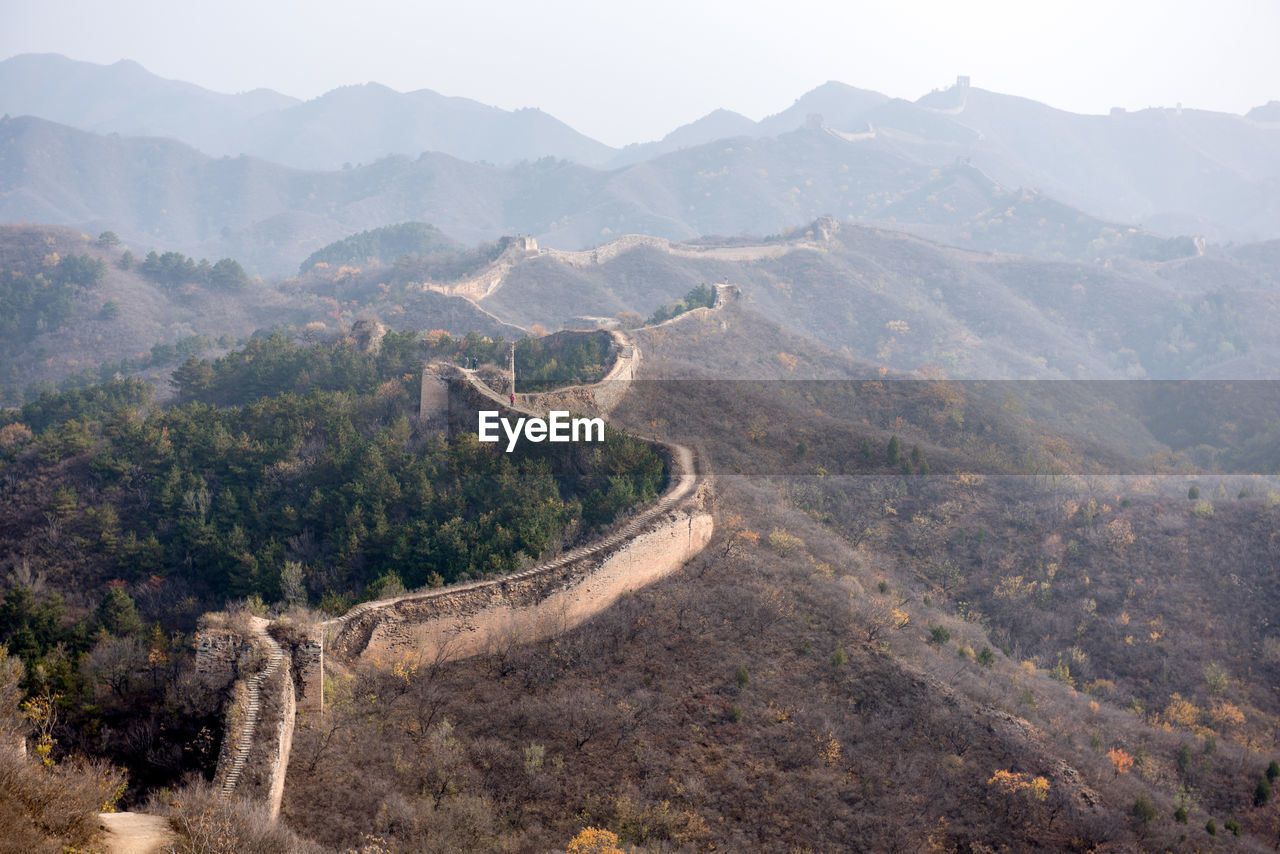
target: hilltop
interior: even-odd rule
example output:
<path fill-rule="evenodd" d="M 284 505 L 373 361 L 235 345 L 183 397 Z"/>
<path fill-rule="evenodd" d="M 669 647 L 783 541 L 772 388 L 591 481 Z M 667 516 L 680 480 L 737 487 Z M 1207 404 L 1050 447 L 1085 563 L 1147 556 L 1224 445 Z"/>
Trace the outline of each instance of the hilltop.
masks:
<path fill-rule="evenodd" d="M 792 106 L 758 122 L 720 109 L 655 141 L 612 150 L 536 109 L 507 111 L 427 90 L 401 93 L 375 83 L 343 87 L 303 103 L 264 89 L 230 96 L 154 76 L 132 62 L 98 66 L 51 55 L 23 55 L 0 62 L 0 110 L 15 118 L 37 117 L 86 131 L 181 141 L 210 157 L 247 157 L 279 164 L 252 176 L 271 189 L 251 194 L 235 173 L 216 175 L 188 152 L 184 169 L 166 168 L 166 180 L 197 169 L 222 201 L 195 216 L 204 233 L 168 234 L 183 251 L 252 223 L 286 242 L 292 230 L 325 242 L 351 232 L 406 219 L 426 219 L 467 240 L 490 239 L 503 232 L 530 232 L 568 249 L 590 245 L 602 235 L 637 232 L 682 239 L 704 234 L 768 233 L 823 213 L 881 223 L 938 226 L 890 206 L 936 179 L 935 171 L 968 163 L 1011 198 L 1026 193 L 1058 202 L 1098 221 L 1170 236 L 1194 234 L 1218 241 L 1268 240 L 1280 234 L 1280 215 L 1271 202 L 1280 186 L 1280 127 L 1267 104 L 1243 116 L 1177 107 L 1086 116 L 972 86 L 966 78 L 911 102 L 832 81 L 802 95 Z M 55 188 L 10 175 L 11 204 L 0 216 L 75 225 L 114 216 L 99 196 L 114 172 L 161 169 L 177 154 L 154 152 L 139 164 L 129 144 L 91 152 L 81 140 L 75 161 L 58 164 Z M 922 197 L 952 226 L 942 239 L 979 231 L 1001 208 L 949 217 L 947 193 L 923 192 Z M 415 211 L 410 198 L 384 199 L 388 179 L 448 196 Z M 149 218 L 162 228 L 159 199 L 142 199 L 138 209 L 109 223 L 123 234 Z M 1083 253 L 1042 234 L 1037 240 L 1005 242 L 1003 251 Z M 295 194 L 314 178 L 294 171 L 338 171 L 324 202 Z M 577 169 L 542 164 L 534 181 L 518 166 L 544 160 L 572 162 Z M 36 164 L 11 141 L 3 156 L 31 170 Z M 388 158 L 402 168 L 359 171 Z M 1048 216 L 1047 235 L 1062 224 L 1058 217 Z M 831 138 L 822 145 L 799 131 Z M 66 148 L 46 135 L 43 145 Z M 490 197 L 478 208 L 472 196 Z"/>
<path fill-rule="evenodd" d="M 213 157 L 247 155 L 278 161 L 296 168 L 332 170 L 392 154 L 416 155 L 426 151 L 446 153 L 467 160 L 504 164 L 550 156 L 588 163 L 602 163 L 613 151 L 537 109 L 509 111 L 460 97 L 448 97 L 427 89 L 401 93 L 376 83 L 340 87 L 306 102 L 264 88 L 232 96 L 155 75 L 126 59 L 106 67 L 53 54 L 24 54 L 0 61 L 0 113 L 37 116 L 88 131 L 134 136 L 159 136 L 182 141 Z"/>

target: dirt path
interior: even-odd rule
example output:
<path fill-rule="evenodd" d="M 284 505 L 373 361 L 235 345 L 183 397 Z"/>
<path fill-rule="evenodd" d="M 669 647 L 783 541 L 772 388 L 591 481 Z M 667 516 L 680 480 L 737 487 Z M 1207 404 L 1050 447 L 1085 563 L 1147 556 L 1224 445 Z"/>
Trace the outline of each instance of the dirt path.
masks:
<path fill-rule="evenodd" d="M 103 841 L 107 854 L 152 854 L 163 851 L 177 841 L 177 837 L 170 828 L 168 820 L 158 816 L 129 812 L 101 813 L 99 817 L 101 825 L 104 829 Z"/>

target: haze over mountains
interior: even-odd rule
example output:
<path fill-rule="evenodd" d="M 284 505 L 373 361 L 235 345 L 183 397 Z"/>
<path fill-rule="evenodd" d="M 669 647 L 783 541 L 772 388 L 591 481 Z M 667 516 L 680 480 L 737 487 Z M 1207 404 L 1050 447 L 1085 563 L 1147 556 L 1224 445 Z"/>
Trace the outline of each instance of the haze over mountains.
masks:
<path fill-rule="evenodd" d="M 1243 242 L 1280 237 L 1280 125 L 1270 104 L 1243 116 L 1174 108 L 1088 117 L 961 84 L 928 94 L 914 103 L 832 82 L 807 93 L 788 109 L 757 122 L 722 109 L 653 142 L 611 150 L 538 110 L 506 111 L 424 90 L 401 94 L 375 83 L 340 88 L 305 103 L 265 89 L 231 96 L 156 77 L 130 61 L 103 67 L 54 55 L 22 55 L 0 62 L 0 110 L 10 116 L 0 135 L 0 219 L 113 229 L 137 248 L 173 248 L 201 255 L 233 255 L 264 274 L 288 271 L 311 251 L 347 233 L 406 220 L 428 221 L 466 242 L 522 231 L 564 249 L 590 246 L 629 231 L 683 240 L 705 234 L 773 234 L 820 216 L 885 224 L 965 247 L 1090 260 L 1117 254 L 1184 255 L 1189 242 L 1167 247 L 1148 234 Z"/>

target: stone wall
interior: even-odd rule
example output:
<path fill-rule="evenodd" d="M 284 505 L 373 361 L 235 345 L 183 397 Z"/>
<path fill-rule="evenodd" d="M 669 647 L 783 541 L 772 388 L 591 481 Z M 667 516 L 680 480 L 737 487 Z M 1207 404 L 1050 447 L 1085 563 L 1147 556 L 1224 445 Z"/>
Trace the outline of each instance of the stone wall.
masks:
<path fill-rule="evenodd" d="M 361 660 L 387 664 L 399 657 L 458 658 L 477 654 L 501 639 L 527 641 L 564 631 L 607 607 L 626 591 L 642 587 L 675 570 L 704 547 L 712 535 L 713 521 L 706 509 L 707 485 L 698 481 L 691 452 L 687 448 L 657 444 L 669 473 L 669 485 L 663 496 L 611 535 L 518 574 L 361 604 L 326 625 L 325 654 L 349 663 Z M 514 411 L 507 400 L 460 370 L 449 388 L 449 417 L 453 429 L 474 431 L 478 409 L 497 409 L 503 416 L 531 414 L 518 395 Z M 631 382 L 638 350 L 616 365 L 618 383 Z"/>
<path fill-rule="evenodd" d="M 421 382 L 419 420 L 429 429 L 444 429 L 447 425 L 449 406 L 449 386 L 453 372 L 445 370 L 445 366 L 437 364 L 425 364 L 423 370 Z"/>
<path fill-rule="evenodd" d="M 613 341 L 614 362 L 609 371 L 599 382 L 587 385 L 573 386 L 546 392 L 516 395 L 518 405 L 543 415 L 553 410 L 564 410 L 591 415 L 607 415 L 621 402 L 638 372 L 641 360 L 641 352 L 629 336 L 619 330 L 610 330 Z"/>
<path fill-rule="evenodd" d="M 196 638 L 196 670 L 209 684 L 221 687 L 229 685 L 237 678 L 240 658 L 248 642 L 241 633 L 225 625 L 222 620 L 207 615 L 200 621 Z"/>
<path fill-rule="evenodd" d="M 267 632 L 267 620 L 247 615 L 242 619 L 230 620 L 223 614 L 211 614 L 202 619 L 197 641 L 197 672 L 214 686 L 230 686 L 230 695 L 224 707 L 224 732 L 214 782 L 225 798 L 234 794 L 254 800 L 267 800 L 273 820 L 279 812 L 296 714 L 296 706 L 292 658 Z M 317 667 L 310 672 L 318 687 L 322 681 Z"/>
<path fill-rule="evenodd" d="M 408 596 L 333 622 L 327 646 L 329 655 L 350 663 L 359 660 L 385 666 L 406 656 L 430 661 L 462 658 L 480 654 L 499 644 L 532 641 L 566 631 L 605 609 L 625 593 L 647 585 L 679 568 L 705 547 L 714 529 L 711 515 L 698 507 L 686 507 L 664 513 L 618 543 L 566 563 L 505 578 Z"/>

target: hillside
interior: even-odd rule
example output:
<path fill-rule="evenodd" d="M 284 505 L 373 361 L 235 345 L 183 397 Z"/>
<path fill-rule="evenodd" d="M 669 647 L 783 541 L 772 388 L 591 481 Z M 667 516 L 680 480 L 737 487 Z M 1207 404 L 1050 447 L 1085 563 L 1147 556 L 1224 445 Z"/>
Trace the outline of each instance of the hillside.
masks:
<path fill-rule="evenodd" d="M 776 138 L 695 146 L 614 171 L 599 171 L 561 161 L 543 160 L 506 169 L 469 163 L 441 154 L 385 158 L 369 165 L 338 172 L 303 172 L 247 157 L 212 159 L 177 143 L 158 139 L 100 137 L 29 117 L 0 121 L 0 219 L 72 225 L 93 233 L 110 228 L 136 248 L 172 248 L 199 256 L 230 256 L 263 275 L 288 273 L 316 249 L 352 233 L 409 220 L 429 222 L 463 242 L 477 242 L 512 233 L 533 234 L 545 245 L 571 249 L 591 247 L 617 234 L 638 233 L 683 240 L 703 235 L 772 234 L 828 213 L 843 221 L 883 222 L 963 246 L 1086 260 L 1129 254 L 1164 257 L 1188 252 L 1187 240 L 1168 242 L 1090 217 L 1032 194 L 1015 192 L 971 168 L 949 166 L 939 170 L 908 155 L 891 136 L 851 140 L 829 129 L 801 129 Z"/>
<path fill-rule="evenodd" d="M 1089 384 L 924 383 L 884 369 L 895 357 L 850 358 L 867 307 L 893 312 L 944 284 L 975 327 L 1009 293 L 1048 336 L 1056 289 L 1071 281 L 1103 297 L 1094 314 L 1056 315 L 1062 341 L 1083 341 L 1120 298 L 1151 309 L 1227 270 L 1265 272 L 1270 246 L 1175 262 L 1134 264 L 1129 272 L 967 253 L 901 234 L 817 222 L 788 241 L 631 242 L 586 253 L 511 251 L 507 279 L 480 306 L 530 317 L 537 312 L 671 305 L 709 273 L 727 273 L 742 291 L 635 333 L 643 368 L 610 421 L 692 447 L 715 490 L 715 538 L 686 568 L 627 597 L 586 625 L 528 645 L 499 634 L 481 655 L 455 663 L 404 655 L 379 667 L 330 669 L 324 716 L 299 714 L 281 815 L 292 833 L 338 851 L 376 834 L 390 850 L 557 850 L 588 824 L 642 850 L 979 850 L 992 842 L 1064 850 L 1264 850 L 1280 828 L 1276 806 L 1253 795 L 1277 749 L 1272 584 L 1275 478 L 1211 475 L 1195 454 L 1175 462 L 1164 440 L 1219 404 L 1166 402 L 1163 421 L 1142 422 Z M 497 342 L 389 332 L 377 353 L 340 339 L 309 346 L 273 335 L 214 361 L 188 360 L 176 374 L 177 405 L 159 408 L 119 384 L 28 406 L 30 433 L 6 428 L 3 542 L 23 560 L 0 608 L 0 623 L 39 682 L 77 699 L 59 732 L 61 748 L 103 751 L 134 769 L 129 802 L 216 757 L 219 697 L 186 678 L 189 624 L 218 593 L 259 596 L 247 608 L 309 603 L 334 610 L 409 586 L 515 568 L 529 555 L 575 535 L 574 518 L 654 492 L 653 467 L 627 468 L 628 449 L 596 471 L 639 475 L 627 489 L 617 473 L 564 491 L 532 458 L 491 460 L 464 437 L 446 444 L 410 422 L 425 347 L 499 358 Z M 315 268 L 284 290 L 383 307 L 412 293 L 383 261 L 354 269 Z M 1015 323 L 996 316 L 969 350 L 975 363 L 1014 365 Z M 602 361 L 584 336 L 545 341 L 539 368 Z M 1275 422 L 1263 406 L 1233 413 L 1228 445 Z M 151 809 L 191 819 L 203 796 L 187 789 Z M 123 722 L 145 701 L 148 750 L 139 751 Z M 844 290 L 851 303 L 842 337 L 824 321 Z M 905 339 L 925 325 L 886 326 L 873 314 L 868 327 Z M 1167 476 L 1109 477 L 1147 468 L 1162 452 Z M 450 245 L 434 230 L 410 229 L 427 248 Z"/>
<path fill-rule="evenodd" d="M 631 238 L 604 246 L 599 264 L 592 253 L 516 252 L 505 242 L 466 248 L 434 227 L 418 225 L 371 231 L 316 251 L 305 275 L 277 282 L 252 279 L 232 290 L 203 281 L 194 267 L 171 282 L 150 278 L 139 269 L 122 269 L 125 250 L 139 264 L 142 252 L 104 246 L 80 232 L 10 225 L 0 236 L 0 268 L 34 277 L 52 251 L 101 262 L 101 279 L 65 293 L 57 322 L 24 321 L 29 336 L 12 339 L 4 356 L 6 398 L 16 403 L 33 384 L 140 371 L 163 382 L 163 371 L 193 352 L 222 348 L 258 329 L 280 325 L 320 337 L 336 334 L 362 316 L 376 316 L 389 326 L 517 336 L 535 324 L 556 330 L 581 317 L 650 316 L 703 282 L 737 282 L 751 307 L 835 350 L 903 370 L 939 371 L 958 378 L 1178 378 L 1256 379 L 1270 377 L 1280 343 L 1267 321 L 1275 285 L 1271 244 L 1249 245 L 1182 259 L 1089 265 L 974 253 L 883 230 L 835 226 L 826 220 L 770 242 L 743 240 L 674 244 Z M 484 280 L 487 295 L 477 299 L 467 282 Z"/>
<path fill-rule="evenodd" d="M 715 540 L 682 571 L 643 590 L 584 627 L 535 644 L 496 643 L 488 654 L 457 663 L 402 660 L 399 671 L 363 671 L 339 681 L 323 722 L 312 716 L 296 734 L 295 761 L 306 771 L 287 785 L 284 816 L 292 828 L 329 846 L 344 846 L 354 833 L 379 834 L 393 847 L 451 850 L 556 849 L 586 824 L 607 829 L 638 850 L 980 850 L 993 844 L 1054 850 L 1265 850 L 1280 824 L 1273 805 L 1254 806 L 1249 796 L 1276 747 L 1271 731 L 1273 654 L 1262 672 L 1213 638 L 1213 627 L 1230 617 L 1249 645 L 1266 643 L 1268 599 L 1239 612 L 1229 590 L 1200 600 L 1213 575 L 1188 568 L 1135 578 L 1121 567 L 1149 554 L 1169 526 L 1207 522 L 1163 491 L 1137 481 L 1093 487 L 1081 481 L 1039 489 L 1024 479 L 893 474 L 883 455 L 885 432 L 836 417 L 857 439 L 799 450 L 752 433 L 782 412 L 813 411 L 793 382 L 758 383 L 734 396 L 707 394 L 743 358 L 778 346 L 793 349 L 799 365 L 759 362 L 760 376 L 780 380 L 811 365 L 831 374 L 861 375 L 875 367 L 842 360 L 745 310 L 703 319 L 689 317 L 639 334 L 651 381 L 685 370 L 681 383 L 641 383 L 617 414 L 623 422 L 659 428 L 696 446 L 716 480 L 719 510 Z M 1260 502 L 1242 501 L 1208 524 L 1256 557 L 1271 547 L 1257 525 L 1276 511 Z M 877 444 L 858 476 L 834 475 L 863 436 Z M 935 428 L 914 419 L 909 428 L 935 454 Z M 763 456 L 776 467 L 770 475 L 733 476 Z M 1126 504 L 1102 493 L 1119 487 Z"/>
<path fill-rule="evenodd" d="M 335 264 L 333 275 L 309 285 L 247 278 L 229 283 L 212 276 L 213 265 L 170 252 L 162 256 L 177 264 L 163 269 L 157 255 L 154 272 L 142 254 L 79 232 L 54 227 L 9 225 L 0 228 L 0 292 L 13 325 L 0 340 L 0 403 L 16 405 L 27 395 L 59 385 L 75 385 L 135 374 L 153 381 L 162 399 L 169 394 L 168 373 L 191 355 L 222 352 L 256 332 L 278 326 L 318 340 L 342 335 L 357 319 L 359 304 L 338 302 L 332 280 L 343 269 Z M 472 329 L 485 333 L 515 332 L 465 300 L 419 290 L 409 294 L 400 292 L 376 305 L 392 323 L 447 330 L 461 336 Z M 365 286 L 381 297 L 390 297 L 370 282 Z M 229 259 L 223 267 L 240 268 Z"/>
<path fill-rule="evenodd" d="M 645 317 L 700 283 L 729 281 L 741 286 L 747 303 L 761 313 L 838 351 L 903 370 L 940 371 L 959 378 L 1178 378 L 1190 376 L 1252 378 L 1271 377 L 1278 343 L 1266 318 L 1272 309 L 1275 268 L 1266 266 L 1267 244 L 1165 262 L 1122 260 L 1103 265 L 1047 261 L 963 251 L 889 230 L 834 225 L 821 220 L 783 240 L 669 245 L 627 238 L 596 251 L 603 260 L 594 262 L 592 253 L 545 253 L 518 262 L 480 305 L 517 326 L 538 323 L 553 329 L 579 314 L 612 317 L 626 310 Z"/>
<path fill-rule="evenodd" d="M 1261 240 L 1275 235 L 1278 213 L 1273 203 L 1280 176 L 1280 130 L 1238 116 L 1191 109 L 1154 109 L 1103 116 L 1086 116 L 1060 111 L 1032 101 L 968 87 L 957 87 L 922 97 L 917 104 L 947 113 L 951 120 L 982 135 L 982 142 L 971 147 L 965 155 L 1000 182 L 1036 188 L 1063 202 L 1106 218 L 1144 225 L 1158 231 L 1203 234 L 1215 239 Z"/>

